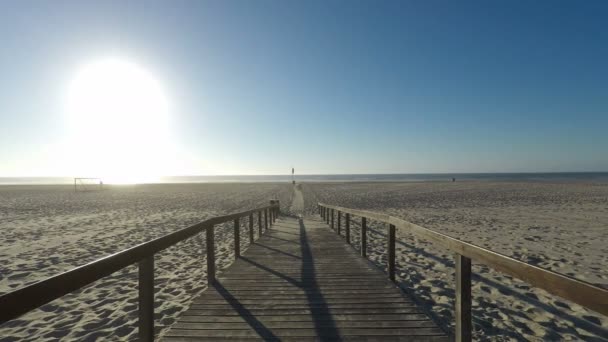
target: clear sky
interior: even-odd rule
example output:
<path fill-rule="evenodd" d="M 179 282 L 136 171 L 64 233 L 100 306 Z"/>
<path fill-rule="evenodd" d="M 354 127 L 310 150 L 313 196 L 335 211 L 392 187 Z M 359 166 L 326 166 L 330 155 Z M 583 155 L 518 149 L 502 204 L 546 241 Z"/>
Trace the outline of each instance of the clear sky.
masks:
<path fill-rule="evenodd" d="M 129 124 L 115 115 L 102 125 L 98 119 L 74 128 L 74 117 L 66 114 L 66 93 L 82 66 L 112 57 L 138 66 L 159 83 L 168 104 L 167 136 L 156 142 L 171 142 L 170 148 L 156 154 L 163 165 L 162 174 L 285 174 L 294 166 L 299 173 L 405 173 L 436 172 L 608 171 L 608 1 L 267 1 L 255 1 L 101 1 L 0 1 L 0 176 L 75 175 L 90 158 L 84 155 L 101 155 L 102 163 L 113 164 L 120 162 L 98 150 L 101 145 L 115 150 L 129 143 L 119 139 L 112 143 L 114 128 L 123 125 L 133 132 L 133 141 L 144 135 L 145 145 L 155 146 L 144 131 L 149 126 Z M 73 139 L 74 133 L 109 139 L 92 147 Z"/>

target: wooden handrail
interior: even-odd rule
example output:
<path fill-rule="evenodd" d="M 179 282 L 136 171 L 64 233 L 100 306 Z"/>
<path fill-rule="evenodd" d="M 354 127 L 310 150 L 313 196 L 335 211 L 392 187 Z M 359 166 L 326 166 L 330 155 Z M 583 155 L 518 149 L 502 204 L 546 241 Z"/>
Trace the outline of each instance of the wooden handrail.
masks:
<path fill-rule="evenodd" d="M 206 231 L 208 264 L 208 281 L 214 281 L 215 277 L 214 246 L 214 226 L 220 224 L 232 221 L 238 222 L 240 218 L 249 217 L 251 221 L 256 212 L 261 219 L 262 212 L 266 215 L 269 211 L 276 215 L 280 212 L 280 205 L 278 200 L 272 200 L 270 205 L 246 211 L 211 218 L 191 226 L 102 258 L 87 264 L 5 294 L 0 297 L 0 324 L 16 318 L 30 311 L 133 264 L 139 263 L 139 292 L 140 314 L 139 331 L 141 340 L 149 341 L 153 340 L 153 292 L 153 258 L 155 254 L 201 232 Z M 236 252 L 240 246 L 235 246 Z"/>
<path fill-rule="evenodd" d="M 457 288 L 463 293 L 457 293 L 457 318 L 457 340 L 470 340 L 470 274 L 470 260 L 480 263 L 529 283 L 548 292 L 573 302 L 604 315 L 608 316 L 608 290 L 601 288 L 590 283 L 522 262 L 510 257 L 417 225 L 399 218 L 385 214 L 318 203 L 318 209 L 321 216 L 333 226 L 333 211 L 349 214 L 363 218 L 363 225 L 367 224 L 366 219 L 371 219 L 388 224 L 390 228 L 395 227 L 406 231 L 420 238 L 430 241 L 455 253 L 456 265 L 460 265 L 457 269 Z M 394 244 L 394 236 L 389 230 L 389 257 L 394 257 L 394 253 L 390 254 L 390 246 Z M 390 267 L 394 260 L 389 260 L 389 277 L 394 277 L 394 267 Z M 362 255 L 365 255 L 365 244 L 362 239 Z M 459 311 L 465 314 L 459 316 Z M 459 328 L 463 328 L 461 333 Z"/>

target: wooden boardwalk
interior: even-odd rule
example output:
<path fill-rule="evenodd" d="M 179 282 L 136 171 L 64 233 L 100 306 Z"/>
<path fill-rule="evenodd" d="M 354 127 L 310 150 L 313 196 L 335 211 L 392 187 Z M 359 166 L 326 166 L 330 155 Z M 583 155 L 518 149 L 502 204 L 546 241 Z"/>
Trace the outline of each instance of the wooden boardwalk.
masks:
<path fill-rule="evenodd" d="M 363 259 L 322 221 L 280 217 L 269 231 L 244 252 L 238 260 L 218 277 L 218 282 L 203 293 L 163 337 L 163 341 L 186 341 L 234 339 L 275 340 L 395 340 L 418 341 L 447 341 L 448 337 L 408 298 L 380 271 Z"/>

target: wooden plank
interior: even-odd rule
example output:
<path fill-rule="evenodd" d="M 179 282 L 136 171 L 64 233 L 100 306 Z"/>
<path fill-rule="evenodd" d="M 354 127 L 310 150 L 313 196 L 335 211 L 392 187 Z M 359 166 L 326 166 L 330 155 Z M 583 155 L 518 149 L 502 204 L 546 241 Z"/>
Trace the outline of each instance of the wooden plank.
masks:
<path fill-rule="evenodd" d="M 263 233 L 262 220 L 262 211 L 259 211 L 258 214 L 258 223 L 259 233 L 258 231 L 259 237 L 261 237 Z"/>
<path fill-rule="evenodd" d="M 249 243 L 252 244 L 254 243 L 254 227 L 253 214 L 250 214 L 249 217 Z"/>
<path fill-rule="evenodd" d="M 316 322 L 312 319 L 305 321 L 277 321 L 265 322 L 264 325 L 268 328 L 293 329 L 309 329 L 313 330 L 320 326 L 326 328 L 334 326 L 340 329 L 351 328 L 365 328 L 369 329 L 388 328 L 408 328 L 435 327 L 434 323 L 428 319 L 424 320 L 396 321 L 334 321 L 332 317 L 328 316 L 325 321 L 320 322 Z M 217 329 L 246 330 L 250 329 L 250 325 L 245 321 L 240 322 L 181 322 L 172 326 L 173 329 L 177 329 L 212 330 Z"/>
<path fill-rule="evenodd" d="M 240 256 L 240 222 L 238 218 L 234 220 L 234 242 L 235 258 L 239 258 Z"/>
<path fill-rule="evenodd" d="M 360 309 L 354 308 L 335 308 L 331 310 L 332 316 L 336 314 L 360 315 L 383 314 L 404 314 L 421 313 L 420 309 L 413 307 L 406 308 L 383 308 L 379 309 L 375 308 Z M 246 310 L 251 314 L 256 316 L 261 315 L 311 315 L 318 312 L 309 308 L 303 309 L 295 309 L 250 309 Z M 215 308 L 211 309 L 190 309 L 183 313 L 184 316 L 202 316 L 206 315 L 217 316 L 226 316 L 231 315 L 242 316 L 242 314 L 231 308 Z"/>
<path fill-rule="evenodd" d="M 138 285 L 139 289 L 139 329 L 138 333 L 140 341 L 154 341 L 154 257 L 149 257 L 139 262 L 139 281 Z"/>
<path fill-rule="evenodd" d="M 347 244 L 349 244 L 351 243 L 350 234 L 350 213 L 346 213 L 345 216 L 345 237 Z"/>
<path fill-rule="evenodd" d="M 455 274 L 456 280 L 456 307 L 455 311 L 456 329 L 456 341 L 461 342 L 470 342 L 472 339 L 472 327 L 471 304 L 471 261 L 469 258 L 456 254 L 455 259 L 456 270 Z"/>
<path fill-rule="evenodd" d="M 389 225 L 387 244 L 387 261 L 388 265 L 387 266 L 387 270 L 388 276 L 391 281 L 395 282 L 395 225 Z"/>
<path fill-rule="evenodd" d="M 367 256 L 367 218 L 362 216 L 362 220 L 360 232 L 360 253 L 362 257 L 366 258 Z"/>
<path fill-rule="evenodd" d="M 277 328 L 272 330 L 273 334 L 278 337 L 314 337 L 326 335 L 332 336 L 337 333 L 343 337 L 347 337 L 351 335 L 362 336 L 412 336 L 445 335 L 439 328 L 433 327 L 401 328 L 377 329 L 364 329 L 353 328 L 337 329 L 334 327 L 323 328 L 309 329 Z M 252 329 L 233 330 L 234 329 L 213 329 L 209 330 L 197 329 L 172 329 L 164 336 L 178 336 L 223 337 L 227 336 L 234 337 L 249 337 L 260 338 L 259 333 Z"/>
<path fill-rule="evenodd" d="M 348 321 L 357 322 L 376 321 L 380 322 L 389 321 L 416 321 L 429 320 L 425 314 L 417 313 L 413 313 L 407 314 L 399 313 L 397 314 L 334 314 L 320 315 L 313 317 L 310 315 L 281 315 L 271 316 L 273 315 L 258 316 L 257 319 L 261 322 L 306 322 L 315 321 L 315 319 L 324 320 L 330 319 L 336 321 Z M 180 322 L 206 322 L 210 323 L 217 322 L 247 322 L 247 318 L 242 315 L 225 316 L 219 315 L 217 316 L 184 316 L 180 318 Z"/>
<path fill-rule="evenodd" d="M 207 265 L 207 274 L 208 284 L 212 284 L 215 280 L 216 276 L 215 255 L 214 227 L 210 227 L 212 228 L 206 230 L 206 243 Z"/>

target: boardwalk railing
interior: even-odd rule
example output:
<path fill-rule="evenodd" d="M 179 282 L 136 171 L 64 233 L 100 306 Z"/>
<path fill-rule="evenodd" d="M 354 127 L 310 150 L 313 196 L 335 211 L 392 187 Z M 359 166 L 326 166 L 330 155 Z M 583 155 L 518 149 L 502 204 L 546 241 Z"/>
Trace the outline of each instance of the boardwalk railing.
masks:
<path fill-rule="evenodd" d="M 138 262 L 139 270 L 139 336 L 141 341 L 153 341 L 154 337 L 154 255 L 163 250 L 204 231 L 206 232 L 207 269 L 208 283 L 215 282 L 215 258 L 214 227 L 219 224 L 234 221 L 235 257 L 240 256 L 240 219 L 248 217 L 250 242 L 253 241 L 254 214 L 258 220 L 259 236 L 266 229 L 273 224 L 280 211 L 280 205 L 278 200 L 271 200 L 270 205 L 242 212 L 211 218 L 189 227 L 97 260 L 90 263 L 0 296 L 0 324 L 16 318 L 30 311 L 133 264 Z"/>
<path fill-rule="evenodd" d="M 470 341 L 472 332 L 471 301 L 471 260 L 475 261 L 522 280 L 546 291 L 604 315 L 608 315 L 608 291 L 592 284 L 522 262 L 512 258 L 434 231 L 386 214 L 347 208 L 318 203 L 318 210 L 322 218 L 339 234 L 341 229 L 341 217 L 345 213 L 345 238 L 350 245 L 350 227 L 351 215 L 361 217 L 361 225 L 360 249 L 362 257 L 366 257 L 367 241 L 367 218 L 388 224 L 387 259 L 387 272 L 390 279 L 395 282 L 395 229 L 399 228 L 418 237 L 432 242 L 453 252 L 456 266 L 456 304 L 455 312 L 457 341 Z"/>

